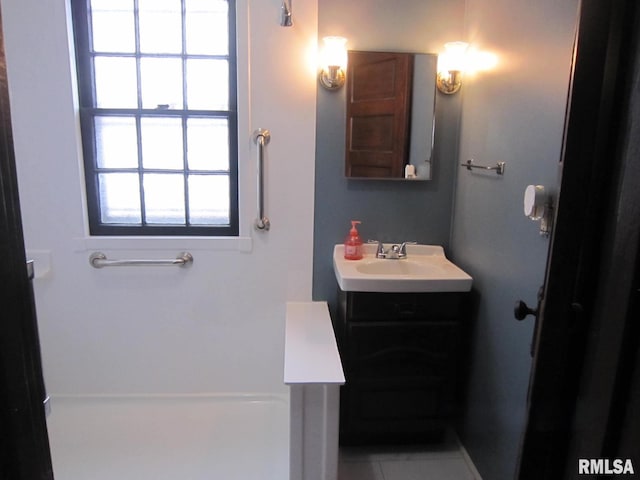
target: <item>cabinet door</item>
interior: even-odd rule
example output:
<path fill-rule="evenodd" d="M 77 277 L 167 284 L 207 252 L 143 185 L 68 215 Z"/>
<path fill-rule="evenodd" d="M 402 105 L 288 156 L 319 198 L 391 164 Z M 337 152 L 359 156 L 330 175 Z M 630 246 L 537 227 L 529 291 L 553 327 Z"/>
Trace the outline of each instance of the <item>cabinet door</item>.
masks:
<path fill-rule="evenodd" d="M 456 353 L 458 349 L 458 324 L 451 322 L 442 323 L 422 322 L 363 322 L 350 324 L 348 328 L 349 350 L 347 356 L 347 384 L 343 391 L 343 403 L 346 434 L 365 435 L 385 434 L 392 438 L 421 438 L 441 426 L 442 420 L 448 416 L 454 403 Z"/>
<path fill-rule="evenodd" d="M 459 327 L 457 323 L 407 322 L 367 322 L 355 323 L 349 325 L 348 339 L 349 337 L 348 369 L 358 383 L 374 380 L 388 381 L 391 385 L 400 382 L 408 382 L 418 379 L 423 381 L 442 382 L 448 375 L 455 362 L 453 356 L 457 349 L 458 333 Z"/>
<path fill-rule="evenodd" d="M 347 86 L 346 162 L 346 177 L 354 177 L 401 178 L 408 159 L 409 131 L 411 91 L 413 72 L 413 55 L 408 53 L 370 52 L 362 52 L 350 51 L 348 59 Z"/>
<path fill-rule="evenodd" d="M 430 441 L 439 437 L 444 429 L 445 417 L 434 413 L 438 411 L 441 404 L 443 392 L 437 388 L 423 385 L 419 383 L 401 388 L 389 389 L 387 385 L 378 383 L 349 389 L 341 399 L 340 435 L 342 444 L 415 442 Z"/>

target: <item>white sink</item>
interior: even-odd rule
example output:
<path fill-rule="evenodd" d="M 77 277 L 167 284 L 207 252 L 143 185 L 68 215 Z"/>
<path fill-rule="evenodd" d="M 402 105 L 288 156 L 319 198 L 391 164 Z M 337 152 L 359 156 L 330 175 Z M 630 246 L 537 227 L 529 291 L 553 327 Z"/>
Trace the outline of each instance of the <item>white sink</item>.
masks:
<path fill-rule="evenodd" d="M 333 265 L 337 281 L 342 291 L 387 292 L 453 292 L 470 291 L 473 278 L 446 258 L 442 247 L 431 245 L 407 245 L 407 258 L 397 259 L 382 259 L 376 258 L 376 244 L 365 244 L 364 249 L 364 257 L 360 260 L 348 260 L 344 258 L 344 245 L 336 245 L 333 254 Z"/>

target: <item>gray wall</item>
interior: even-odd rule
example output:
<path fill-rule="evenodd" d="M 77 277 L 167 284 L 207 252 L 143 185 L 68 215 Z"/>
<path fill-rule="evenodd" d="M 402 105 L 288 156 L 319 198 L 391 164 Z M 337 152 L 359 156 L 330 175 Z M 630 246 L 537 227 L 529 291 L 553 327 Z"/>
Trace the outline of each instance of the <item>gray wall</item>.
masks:
<path fill-rule="evenodd" d="M 437 124 L 434 178 L 431 182 L 415 183 L 347 180 L 343 175 L 345 92 L 318 91 L 313 297 L 334 304 L 336 286 L 331 263 L 332 246 L 343 241 L 352 218 L 362 220 L 362 237 L 393 241 L 410 240 L 444 245 L 452 259 L 473 276 L 478 305 L 475 313 L 467 403 L 459 432 L 466 447 L 484 479 L 513 479 L 520 439 L 524 427 L 527 389 L 531 364 L 529 352 L 533 327 L 532 319 L 519 323 L 513 317 L 513 303 L 520 298 L 535 306 L 537 291 L 543 281 L 549 240 L 538 235 L 539 224 L 524 218 L 521 199 L 528 184 L 544 184 L 554 196 L 556 191 L 572 47 L 578 0 L 521 2 L 511 0 L 401 1 L 358 0 L 351 2 L 319 0 L 319 37 L 332 34 L 347 36 L 350 49 L 387 49 L 439 52 L 446 41 L 465 40 L 477 48 L 497 54 L 499 62 L 493 70 L 466 77 L 461 93 L 454 96 L 437 95 Z M 504 160 L 507 165 L 503 178 L 491 173 L 468 172 L 457 165 L 468 158 L 491 165 Z"/>
<path fill-rule="evenodd" d="M 439 94 L 436 103 L 436 134 L 432 180 L 425 182 L 350 180 L 344 177 L 345 117 L 346 101 L 344 88 L 334 93 L 319 88 L 317 102 L 317 129 L 316 146 L 313 299 L 328 301 L 332 309 L 336 300 L 336 283 L 332 265 L 332 252 L 335 244 L 342 243 L 349 230 L 351 219 L 362 220 L 360 232 L 363 239 L 377 239 L 390 242 L 410 240 L 449 247 L 454 179 L 460 107 L 460 97 L 449 97 Z M 348 38 L 348 48 L 356 50 L 390 50 L 435 53 L 439 52 L 445 42 L 459 39 L 463 31 L 464 0 L 403 1 L 401 10 L 397 2 L 364 0 L 319 0 L 319 37 L 330 35 L 342 35 Z"/>
<path fill-rule="evenodd" d="M 538 0 L 534 2 L 515 2 L 511 0 L 467 0 L 466 21 L 466 39 L 478 48 L 496 53 L 500 61 L 494 70 L 468 78 L 464 85 L 460 143 L 460 159 L 474 158 L 477 163 L 493 164 L 498 161 L 506 161 L 505 176 L 458 171 L 451 243 L 455 261 L 473 276 L 479 300 L 472 351 L 470 383 L 467 398 L 467 409 L 461 432 L 462 440 L 484 479 L 502 479 L 513 478 L 518 448 L 525 421 L 526 398 L 531 362 L 529 351 L 534 323 L 532 317 L 518 323 L 513 317 L 513 303 L 521 298 L 531 306 L 536 306 L 536 294 L 543 281 L 549 241 L 538 234 L 539 225 L 524 217 L 522 205 L 523 192 L 528 184 L 543 184 L 556 194 L 572 47 L 578 1 Z"/>

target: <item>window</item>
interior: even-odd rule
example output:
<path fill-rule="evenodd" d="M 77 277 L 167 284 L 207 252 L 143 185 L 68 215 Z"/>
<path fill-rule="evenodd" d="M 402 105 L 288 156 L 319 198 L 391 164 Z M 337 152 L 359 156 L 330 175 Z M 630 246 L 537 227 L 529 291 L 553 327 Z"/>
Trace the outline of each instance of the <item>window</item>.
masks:
<path fill-rule="evenodd" d="M 237 131 L 235 36 L 235 0 L 72 0 L 80 110 L 90 231 L 91 235 L 199 235 L 238 236 Z"/>

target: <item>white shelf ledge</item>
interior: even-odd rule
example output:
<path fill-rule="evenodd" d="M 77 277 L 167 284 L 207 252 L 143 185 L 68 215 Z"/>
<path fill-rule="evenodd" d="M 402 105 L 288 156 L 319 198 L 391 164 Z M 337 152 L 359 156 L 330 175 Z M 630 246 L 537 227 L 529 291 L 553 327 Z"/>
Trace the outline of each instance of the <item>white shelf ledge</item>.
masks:
<path fill-rule="evenodd" d="M 328 309 L 326 302 L 288 302 L 286 312 L 284 371 L 284 383 L 288 385 L 305 384 L 345 384 L 345 378 Z"/>

